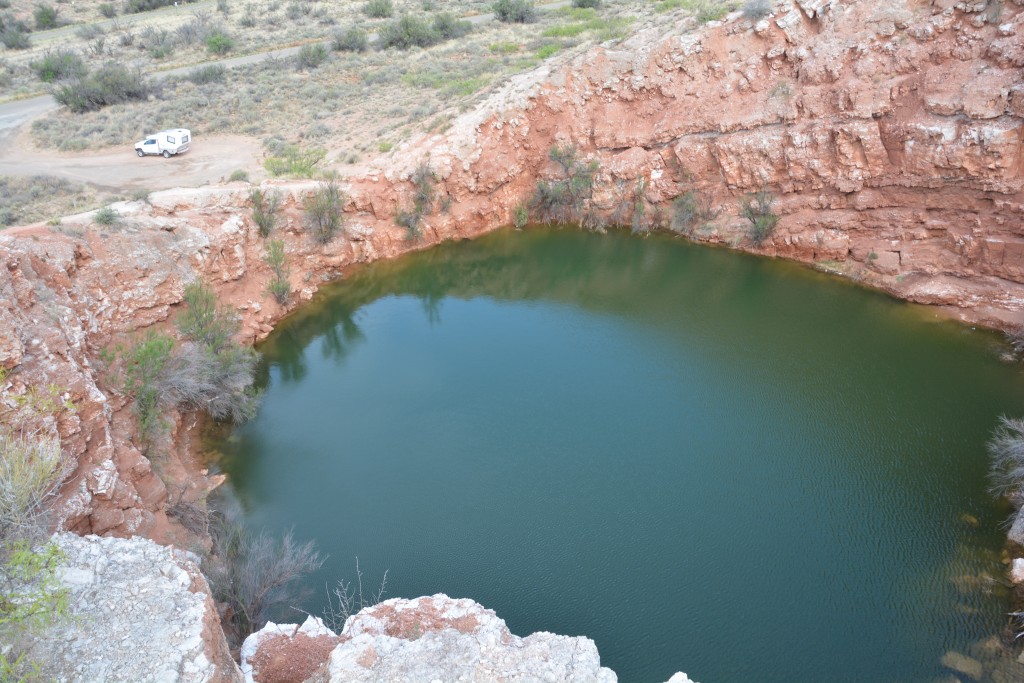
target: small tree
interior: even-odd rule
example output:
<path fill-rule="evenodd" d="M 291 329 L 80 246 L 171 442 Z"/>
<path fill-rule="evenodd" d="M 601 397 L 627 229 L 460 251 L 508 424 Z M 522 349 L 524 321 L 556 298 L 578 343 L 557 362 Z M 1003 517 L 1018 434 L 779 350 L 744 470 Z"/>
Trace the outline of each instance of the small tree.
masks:
<path fill-rule="evenodd" d="M 333 180 L 321 182 L 315 191 L 307 197 L 304 203 L 306 225 L 316 242 L 323 244 L 329 243 L 343 224 L 343 209 L 345 197 L 337 182 Z"/>
<path fill-rule="evenodd" d="M 209 285 L 201 280 L 196 280 L 185 287 L 183 298 L 185 309 L 179 316 L 177 320 L 178 327 L 182 334 L 216 352 L 229 345 L 233 336 L 239 330 L 239 321 L 235 312 L 229 308 L 218 305 L 215 292 Z"/>
<path fill-rule="evenodd" d="M 289 279 L 290 269 L 287 262 L 283 241 L 279 240 L 272 240 L 267 243 L 267 250 L 263 260 L 271 269 L 273 276 L 268 285 L 267 291 L 272 295 L 279 304 L 286 305 L 291 295 L 291 285 Z"/>
<path fill-rule="evenodd" d="M 773 234 L 779 220 L 778 215 L 774 213 L 773 209 L 775 198 L 770 192 L 763 190 L 743 197 L 740 201 L 740 215 L 750 222 L 750 237 L 755 245 L 761 245 Z"/>
<path fill-rule="evenodd" d="M 535 6 L 531 0 L 497 0 L 493 6 L 493 11 L 497 19 L 502 22 L 509 23 L 531 23 L 537 20 L 537 14 Z"/>
<path fill-rule="evenodd" d="M 42 4 L 38 4 L 33 14 L 37 30 L 46 30 L 56 28 L 59 22 L 58 17 L 58 12 L 53 6 Z"/>
<path fill-rule="evenodd" d="M 275 190 L 269 190 L 265 192 L 259 188 L 254 188 L 250 194 L 250 200 L 252 204 L 253 218 L 259 229 L 261 236 L 265 238 L 272 232 L 276 224 L 278 210 L 280 206 L 280 196 Z"/>

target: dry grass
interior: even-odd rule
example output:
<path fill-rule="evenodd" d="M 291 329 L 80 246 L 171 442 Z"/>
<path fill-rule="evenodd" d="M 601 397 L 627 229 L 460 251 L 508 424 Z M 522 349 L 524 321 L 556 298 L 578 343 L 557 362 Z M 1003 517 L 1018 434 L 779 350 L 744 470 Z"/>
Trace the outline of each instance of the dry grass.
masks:
<path fill-rule="evenodd" d="M 542 12 L 538 23 L 525 25 L 490 22 L 478 26 L 466 37 L 424 49 L 335 53 L 315 70 L 299 71 L 293 59 L 278 59 L 230 70 L 223 80 L 198 85 L 185 78 L 164 82 L 155 101 L 116 105 L 94 113 L 73 115 L 63 110 L 38 121 L 32 126 L 36 143 L 69 151 L 130 143 L 145 131 L 186 125 L 198 136 L 228 133 L 275 139 L 328 150 L 328 163 L 353 163 L 425 130 L 442 131 L 459 111 L 467 110 L 489 90 L 512 75 L 533 68 L 544 59 L 573 48 L 622 36 L 636 18 L 653 13 L 651 2 L 607 3 L 600 11 L 570 9 Z M 344 6 L 357 23 L 373 28 L 357 4 Z M 457 3 L 462 10 L 487 10 L 489 2 Z M 457 4 L 436 1 L 438 10 Z M 422 7 L 419 1 L 395 7 Z M 345 24 L 330 27 L 332 31 L 348 28 Z"/>
<path fill-rule="evenodd" d="M 54 219 L 58 217 L 87 210 L 97 205 L 100 201 L 95 192 L 82 186 L 60 178 L 38 175 L 21 177 L 0 176 L 0 230 L 13 224 L 24 224 Z"/>

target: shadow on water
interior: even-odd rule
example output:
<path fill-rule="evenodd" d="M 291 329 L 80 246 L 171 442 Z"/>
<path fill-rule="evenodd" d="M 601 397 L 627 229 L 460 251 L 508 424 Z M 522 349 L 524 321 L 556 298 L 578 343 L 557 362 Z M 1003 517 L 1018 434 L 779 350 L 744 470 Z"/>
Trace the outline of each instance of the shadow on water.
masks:
<path fill-rule="evenodd" d="M 371 577 L 389 567 L 390 595 L 441 593 L 474 598 L 504 617 L 516 634 L 539 630 L 589 635 L 625 683 L 666 680 L 678 668 L 700 681 L 931 681 L 944 673 L 938 659 L 949 649 L 974 654 L 1001 625 L 1005 606 L 998 594 L 1002 513 L 986 493 L 984 445 L 999 413 L 1024 414 L 1024 383 L 1019 372 L 997 361 L 998 337 L 936 319 L 933 313 L 793 264 L 652 237 L 542 229 L 498 233 L 358 269 L 287 319 L 262 346 L 265 403 L 258 418 L 215 446 L 255 525 L 294 528 L 333 556 L 313 586 L 348 573 L 357 554 Z"/>

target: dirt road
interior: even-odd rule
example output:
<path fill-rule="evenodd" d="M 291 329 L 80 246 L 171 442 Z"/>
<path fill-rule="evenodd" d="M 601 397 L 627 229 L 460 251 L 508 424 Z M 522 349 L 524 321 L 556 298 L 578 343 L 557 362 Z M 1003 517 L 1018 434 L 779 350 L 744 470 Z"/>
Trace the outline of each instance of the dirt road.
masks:
<path fill-rule="evenodd" d="M 22 133 L 14 145 L 6 146 L 0 156 L 0 175 L 51 175 L 86 184 L 99 189 L 115 193 L 122 193 L 136 189 L 158 190 L 174 187 L 192 187 L 226 180 L 235 169 L 245 169 L 254 177 L 260 177 L 261 144 L 257 139 L 238 136 L 196 137 L 192 143 L 190 151 L 167 159 L 157 156 L 138 157 L 130 146 L 91 152 L 72 153 L 30 149 Z"/>

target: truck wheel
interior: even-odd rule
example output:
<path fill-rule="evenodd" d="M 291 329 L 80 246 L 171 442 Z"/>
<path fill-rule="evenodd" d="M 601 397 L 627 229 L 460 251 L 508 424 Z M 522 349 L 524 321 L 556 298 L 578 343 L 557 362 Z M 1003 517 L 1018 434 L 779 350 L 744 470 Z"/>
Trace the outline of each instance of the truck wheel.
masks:
<path fill-rule="evenodd" d="M 165 159 L 169 159 L 171 155 L 169 151 L 165 150 L 162 154 Z"/>
<path fill-rule="evenodd" d="M 145 152 L 141 149 L 138 149 L 136 151 L 139 158 L 140 156 L 140 158 L 145 156 Z"/>

